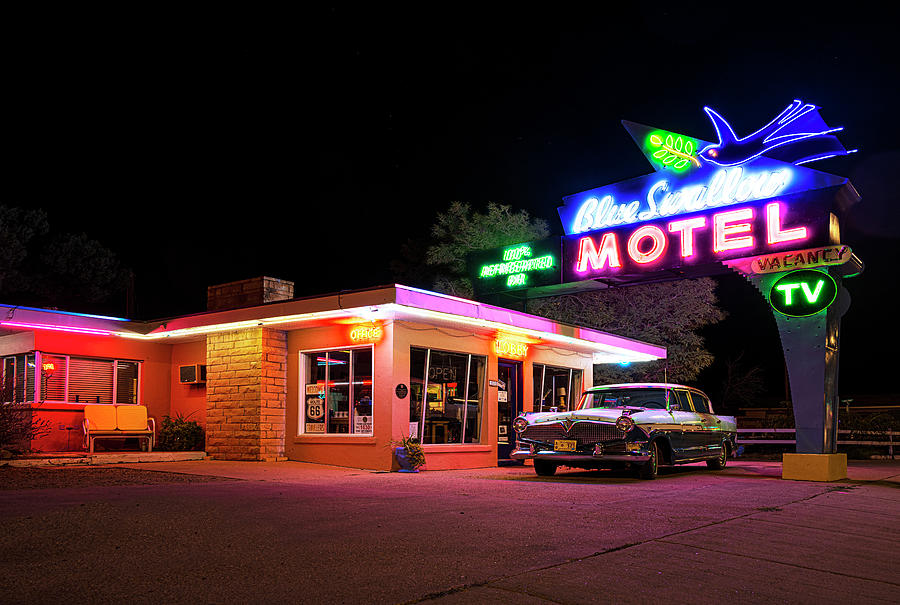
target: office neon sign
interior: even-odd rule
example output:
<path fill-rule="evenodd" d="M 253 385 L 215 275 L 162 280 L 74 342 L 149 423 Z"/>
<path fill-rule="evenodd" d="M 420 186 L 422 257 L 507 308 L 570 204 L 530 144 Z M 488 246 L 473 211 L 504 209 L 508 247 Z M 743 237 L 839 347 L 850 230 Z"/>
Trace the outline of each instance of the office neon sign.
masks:
<path fill-rule="evenodd" d="M 778 279 L 772 286 L 769 293 L 769 300 L 772 307 L 778 312 L 788 316 L 797 317 L 804 317 L 816 314 L 828 308 L 836 298 L 837 286 L 833 278 L 827 273 L 810 269 L 804 269 L 791 272 Z"/>

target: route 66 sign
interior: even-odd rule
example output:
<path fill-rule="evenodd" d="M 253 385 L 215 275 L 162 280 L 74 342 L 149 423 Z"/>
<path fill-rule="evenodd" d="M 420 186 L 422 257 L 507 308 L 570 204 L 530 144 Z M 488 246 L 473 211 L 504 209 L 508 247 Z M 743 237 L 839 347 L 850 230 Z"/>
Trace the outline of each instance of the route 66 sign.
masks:
<path fill-rule="evenodd" d="M 307 397 L 307 405 L 306 414 L 308 419 L 315 421 L 320 420 L 325 417 L 324 400 L 318 397 Z"/>

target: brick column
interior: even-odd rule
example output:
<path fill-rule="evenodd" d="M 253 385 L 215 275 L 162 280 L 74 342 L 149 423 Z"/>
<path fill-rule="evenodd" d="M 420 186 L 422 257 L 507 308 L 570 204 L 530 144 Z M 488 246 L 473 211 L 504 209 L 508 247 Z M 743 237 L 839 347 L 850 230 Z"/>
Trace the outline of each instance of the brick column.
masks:
<path fill-rule="evenodd" d="M 209 335 L 207 339 L 207 417 L 206 450 L 211 458 L 236 460 L 278 460 L 284 457 L 287 354 L 287 338 L 285 332 L 263 328 L 255 328 L 233 332 Z"/>

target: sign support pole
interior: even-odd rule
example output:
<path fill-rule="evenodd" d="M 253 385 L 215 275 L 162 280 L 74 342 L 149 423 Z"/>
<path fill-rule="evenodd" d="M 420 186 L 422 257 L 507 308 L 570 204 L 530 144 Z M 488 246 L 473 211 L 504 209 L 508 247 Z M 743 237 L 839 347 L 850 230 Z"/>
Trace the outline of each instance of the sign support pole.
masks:
<path fill-rule="evenodd" d="M 806 317 L 789 317 L 772 309 L 779 332 L 788 373 L 796 433 L 796 453 L 783 455 L 783 478 L 825 481 L 831 481 L 846 478 L 846 454 L 837 454 L 837 432 L 839 403 L 838 382 L 841 318 L 849 308 L 850 296 L 842 284 L 839 267 L 821 268 L 833 277 L 838 287 L 835 301 L 825 310 Z M 743 274 L 747 280 L 758 289 L 771 305 L 770 292 L 774 283 L 789 272 L 754 275 Z"/>

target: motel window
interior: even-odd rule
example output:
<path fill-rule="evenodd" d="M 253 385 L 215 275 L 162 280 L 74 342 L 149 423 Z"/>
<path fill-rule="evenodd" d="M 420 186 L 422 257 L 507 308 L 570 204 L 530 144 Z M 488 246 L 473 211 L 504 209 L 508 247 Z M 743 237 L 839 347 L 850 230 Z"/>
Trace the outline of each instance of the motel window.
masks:
<path fill-rule="evenodd" d="M 36 353 L 32 353 L 3 358 L 3 400 L 20 402 L 36 400 L 69 403 L 112 404 L 137 404 L 140 362 L 134 361 L 88 358 Z"/>
<path fill-rule="evenodd" d="M 410 358 L 410 403 L 409 434 L 426 444 L 479 443 L 481 428 L 484 378 L 486 365 L 486 357 L 461 353 L 456 353 L 412 347 Z"/>
<path fill-rule="evenodd" d="M 582 370 L 549 366 L 541 364 L 533 364 L 533 394 L 534 398 L 533 407 L 533 412 L 566 411 L 574 409 L 580 398 L 582 387 Z"/>
<path fill-rule="evenodd" d="M 301 354 L 305 380 L 304 396 L 301 412 L 303 423 L 301 431 L 307 434 L 357 434 L 372 435 L 373 428 L 373 348 L 367 348 L 307 352 Z"/>

